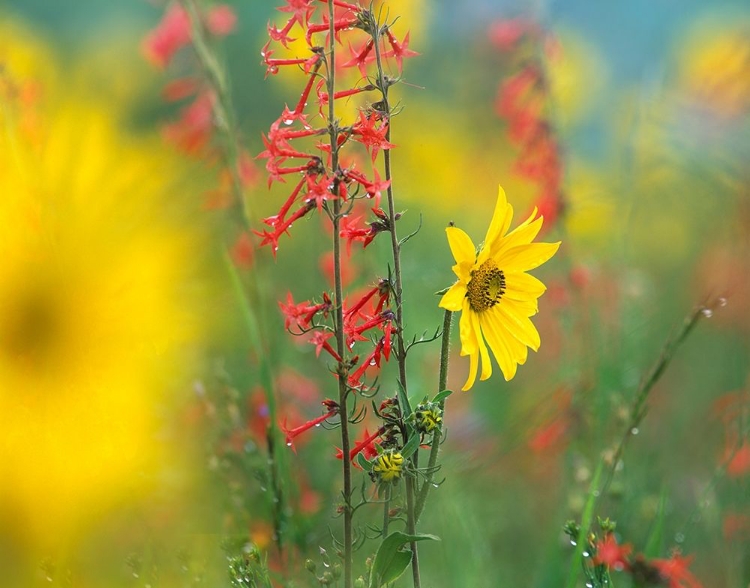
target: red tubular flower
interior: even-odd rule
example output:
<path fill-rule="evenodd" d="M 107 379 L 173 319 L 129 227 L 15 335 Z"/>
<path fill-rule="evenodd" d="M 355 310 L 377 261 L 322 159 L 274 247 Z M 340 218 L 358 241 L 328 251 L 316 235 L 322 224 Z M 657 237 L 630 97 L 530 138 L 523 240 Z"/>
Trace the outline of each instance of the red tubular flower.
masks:
<path fill-rule="evenodd" d="M 351 256 L 351 247 L 354 242 L 361 241 L 364 248 L 371 242 L 374 237 L 370 227 L 363 227 L 359 222 L 364 218 L 361 215 L 356 217 L 344 216 L 341 221 L 339 234 L 343 238 L 347 240 L 347 254 Z"/>
<path fill-rule="evenodd" d="M 388 41 L 392 48 L 392 50 L 384 53 L 384 57 L 394 57 L 396 60 L 399 72 L 401 72 L 403 68 L 403 59 L 406 58 L 419 55 L 420 54 L 408 48 L 409 42 L 410 32 L 407 32 L 403 41 L 399 43 L 395 36 L 391 33 L 390 29 L 386 29 L 386 34 Z"/>
<path fill-rule="evenodd" d="M 352 58 L 348 61 L 342 64 L 341 67 L 345 68 L 357 66 L 362 76 L 367 78 L 367 64 L 375 60 L 377 58 L 372 53 L 371 55 L 374 43 L 371 37 L 357 53 L 350 46 L 350 50 L 352 54 Z"/>
<path fill-rule="evenodd" d="M 386 140 L 386 136 L 388 129 L 388 122 L 384 117 L 374 112 L 367 115 L 360 111 L 358 120 L 352 127 L 352 134 L 354 139 L 362 143 L 370 154 L 373 164 L 380 149 L 389 149 L 397 147 Z"/>
<path fill-rule="evenodd" d="M 318 425 L 339 413 L 339 406 L 331 401 L 325 401 L 322 403 L 330 408 L 327 413 L 316 418 L 310 420 L 294 428 L 288 428 L 285 422 L 280 425 L 281 430 L 285 433 L 286 446 L 293 447 L 293 439 L 308 430 Z"/>
<path fill-rule="evenodd" d="M 363 453 L 364 457 L 368 460 L 377 455 L 377 450 L 375 447 L 375 440 L 385 432 L 385 427 L 381 427 L 371 434 L 365 429 L 362 437 L 349 452 L 349 459 L 354 463 L 356 467 L 359 467 L 354 460 L 359 453 Z M 336 459 L 343 459 L 343 451 L 337 447 Z"/>
<path fill-rule="evenodd" d="M 278 73 L 281 66 L 296 65 L 302 65 L 306 74 L 313 70 L 320 60 L 320 56 L 317 52 L 307 58 L 286 58 L 282 59 L 276 58 L 270 58 L 274 51 L 269 48 L 270 40 L 263 48 L 261 52 L 263 59 L 262 63 L 266 65 L 266 77 L 269 75 L 274 75 Z"/>
<path fill-rule="evenodd" d="M 301 26 L 307 23 L 315 10 L 314 0 L 286 0 L 286 6 L 279 7 L 276 9 L 282 12 L 292 13 L 292 17 L 290 18 L 290 22 L 299 22 Z"/>
<path fill-rule="evenodd" d="M 317 33 L 324 32 L 328 32 L 330 28 L 326 18 L 324 18 L 324 23 L 309 25 L 306 32 L 306 40 L 308 45 L 312 46 L 312 36 Z M 358 19 L 349 17 L 347 18 L 343 18 L 334 21 L 333 25 L 334 33 L 338 35 L 341 30 L 353 28 L 358 24 Z M 337 41 L 340 41 L 337 36 Z"/>
<path fill-rule="evenodd" d="M 315 330 L 308 341 L 316 346 L 316 357 L 319 357 L 321 350 L 327 351 L 336 361 L 341 362 L 343 361 L 339 354 L 331 347 L 327 340 L 333 336 L 333 332 L 325 332 L 321 330 Z"/>
<path fill-rule="evenodd" d="M 364 376 L 367 369 L 373 366 L 380 367 L 381 357 L 385 343 L 385 338 L 381 337 L 370 354 L 365 358 L 360 366 L 348 376 L 348 384 L 352 387 L 357 387 L 361 385 L 361 380 Z"/>
<path fill-rule="evenodd" d="M 309 204 L 314 204 L 321 212 L 323 203 L 337 197 L 331 190 L 332 179 L 324 174 L 323 173 L 318 181 L 315 180 L 313 176 L 307 175 L 307 186 L 308 190 L 305 196 L 305 202 Z"/>
<path fill-rule="evenodd" d="M 593 565 L 603 565 L 618 571 L 629 569 L 630 565 L 627 558 L 632 551 L 631 544 L 619 545 L 613 533 L 608 533 L 603 540 L 598 541 L 596 547 L 596 554 L 593 560 Z"/>
<path fill-rule="evenodd" d="M 381 325 L 387 322 L 395 320 L 395 314 L 390 310 L 385 310 L 367 320 L 363 323 L 361 325 L 355 326 L 353 324 L 345 325 L 345 329 L 347 337 L 347 342 L 350 347 L 358 340 L 367 340 L 363 335 L 363 333 L 368 330 Z"/>
<path fill-rule="evenodd" d="M 283 233 L 287 232 L 288 228 L 297 220 L 305 215 L 314 208 L 314 204 L 305 203 L 302 207 L 297 210 L 291 217 L 275 226 L 275 229 L 272 233 L 265 230 L 263 232 L 253 231 L 256 235 L 262 237 L 261 246 L 271 244 L 275 256 L 276 252 L 278 249 L 278 240 Z"/>

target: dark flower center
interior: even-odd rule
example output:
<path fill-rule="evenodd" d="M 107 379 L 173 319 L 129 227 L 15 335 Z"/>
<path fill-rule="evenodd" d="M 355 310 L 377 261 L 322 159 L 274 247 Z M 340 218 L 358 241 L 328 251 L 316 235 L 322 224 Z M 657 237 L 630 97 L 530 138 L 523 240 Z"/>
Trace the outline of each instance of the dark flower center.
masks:
<path fill-rule="evenodd" d="M 498 268 L 494 261 L 490 259 L 486 261 L 477 269 L 471 272 L 471 278 L 467 286 L 467 296 L 469 300 L 471 308 L 476 312 L 482 312 L 489 309 L 499 302 L 506 290 L 505 277 L 503 271 Z"/>

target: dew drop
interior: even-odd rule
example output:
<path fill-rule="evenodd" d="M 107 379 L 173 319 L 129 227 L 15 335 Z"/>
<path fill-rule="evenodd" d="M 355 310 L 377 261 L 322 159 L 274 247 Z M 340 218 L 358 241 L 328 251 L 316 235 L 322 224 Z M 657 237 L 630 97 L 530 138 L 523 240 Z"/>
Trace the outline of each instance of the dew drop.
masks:
<path fill-rule="evenodd" d="M 371 360 L 370 360 L 369 364 L 370 366 L 374 366 L 376 365 L 376 361 L 373 359 Z"/>
<path fill-rule="evenodd" d="M 718 300 L 718 302 L 719 306 L 724 307 L 727 305 L 727 299 L 724 297 L 720 297 Z"/>
<path fill-rule="evenodd" d="M 640 431 L 639 430 L 637 427 L 633 427 L 631 430 L 631 434 L 635 436 L 636 435 L 638 435 Z"/>
<path fill-rule="evenodd" d="M 589 557 L 590 555 L 588 551 L 584 551 L 582 554 L 583 557 Z"/>
<path fill-rule="evenodd" d="M 708 308 L 705 308 L 701 310 L 701 314 L 705 317 L 707 318 L 711 318 L 713 316 L 713 312 L 712 310 Z"/>
<path fill-rule="evenodd" d="M 53 580 L 54 579 L 50 576 L 48 575 L 47 574 L 46 579 L 48 582 L 52 582 Z"/>
<path fill-rule="evenodd" d="M 283 123 L 288 126 L 293 124 L 294 120 L 292 119 L 285 119 L 284 118 Z"/>
<path fill-rule="evenodd" d="M 286 444 L 287 447 L 291 447 L 292 446 L 292 442 L 290 441 L 289 440 Z"/>
<path fill-rule="evenodd" d="M 571 539 L 570 542 L 571 546 L 577 546 L 577 542 L 575 540 Z"/>
<path fill-rule="evenodd" d="M 137 579 L 138 577 L 139 579 L 139 574 L 137 572 L 133 572 L 132 576 Z"/>
<path fill-rule="evenodd" d="M 593 588 L 593 584 L 590 582 L 586 582 L 586 585 L 585 583 L 586 588 Z"/>
<path fill-rule="evenodd" d="M 679 533 L 679 532 L 675 534 L 674 538 L 675 542 L 679 543 L 683 543 L 685 541 L 685 537 L 683 533 Z"/>
<path fill-rule="evenodd" d="M 593 494 L 594 497 L 599 497 L 600 495 L 600 491 L 598 490 L 594 490 L 592 494 Z"/>
<path fill-rule="evenodd" d="M 315 426 L 316 427 L 320 427 L 321 425 L 320 423 L 316 423 Z"/>

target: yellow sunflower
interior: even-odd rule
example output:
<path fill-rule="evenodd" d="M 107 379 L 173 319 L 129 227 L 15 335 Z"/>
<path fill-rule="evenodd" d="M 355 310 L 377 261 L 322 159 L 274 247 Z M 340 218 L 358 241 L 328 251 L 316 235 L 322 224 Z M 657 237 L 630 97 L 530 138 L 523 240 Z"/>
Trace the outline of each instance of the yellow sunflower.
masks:
<path fill-rule="evenodd" d="M 456 262 L 452 269 L 459 279 L 442 297 L 439 306 L 451 311 L 462 311 L 460 323 L 461 355 L 470 355 L 469 376 L 462 390 L 469 390 L 475 382 L 480 356 L 482 360 L 481 381 L 489 378 L 493 371 L 487 346 L 492 350 L 506 380 L 513 379 L 518 365 L 526 362 L 529 347 L 536 351 L 540 344 L 539 334 L 530 319 L 538 310 L 537 300 L 546 289 L 542 282 L 527 273 L 552 257 L 561 243 L 531 243 L 542 227 L 543 217 L 535 218 L 536 210 L 520 225 L 507 235 L 513 213 L 512 206 L 508 204 L 504 190 L 500 187 L 494 213 L 484 243 L 477 251 L 470 237 L 461 229 L 452 226 L 446 229 L 449 245 Z"/>

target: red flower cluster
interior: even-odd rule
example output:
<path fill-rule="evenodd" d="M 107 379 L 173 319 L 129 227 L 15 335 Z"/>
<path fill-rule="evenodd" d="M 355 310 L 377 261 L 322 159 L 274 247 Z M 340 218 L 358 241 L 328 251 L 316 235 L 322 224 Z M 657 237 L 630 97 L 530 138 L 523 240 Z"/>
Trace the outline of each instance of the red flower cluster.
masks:
<path fill-rule="evenodd" d="M 549 86 L 541 60 L 531 60 L 525 59 L 519 70 L 500 84 L 495 105 L 496 113 L 507 121 L 509 138 L 520 151 L 514 170 L 519 175 L 538 185 L 539 190 L 534 209 L 545 218 L 544 229 L 551 228 L 565 207 L 561 186 L 563 173 L 561 151 L 550 120 L 546 118 L 545 111 L 549 98 Z M 544 40 L 545 33 L 534 22 L 523 19 L 495 22 L 490 29 L 490 40 L 500 51 L 507 52 L 515 50 L 524 39 L 529 42 L 549 46 Z"/>
<path fill-rule="evenodd" d="M 343 313 L 344 319 L 344 332 L 348 348 L 352 349 L 357 341 L 374 341 L 374 348 L 362 359 L 356 354 L 349 362 L 352 370 L 346 380 L 351 388 L 360 390 L 367 389 L 364 380 L 367 370 L 372 367 L 380 367 L 382 359 L 389 360 L 391 352 L 394 316 L 393 312 L 385 307 L 389 301 L 391 289 L 390 283 L 386 280 L 381 280 L 377 285 L 369 289 L 351 306 L 344 303 Z M 344 361 L 328 341 L 335 334 L 316 318 L 327 319 L 332 309 L 332 302 L 328 294 L 324 293 L 322 303 L 307 302 L 295 303 L 290 292 L 285 303 L 278 302 L 285 319 L 285 328 L 296 334 L 311 333 L 308 341 L 316 347 L 316 357 L 324 351 L 337 362 Z"/>
<path fill-rule="evenodd" d="M 308 78 L 294 108 L 286 107 L 263 138 L 265 149 L 258 157 L 266 160 L 269 187 L 273 182 L 285 182 L 287 176 L 299 177 L 278 213 L 263 220 L 269 228 L 256 233 L 262 238 L 261 244 L 270 246 L 276 252 L 280 237 L 288 232 L 293 223 L 313 210 L 324 211 L 328 203 L 335 199 L 345 202 L 360 199 L 373 199 L 377 220 L 367 228 L 361 227 L 361 217 L 342 221 L 342 234 L 349 242 L 360 241 L 366 247 L 379 232 L 390 229 L 382 224 L 382 215 L 378 210 L 381 193 L 389 187 L 391 181 L 382 179 L 374 168 L 371 178 L 353 164 L 339 164 L 334 170 L 330 142 L 311 143 L 309 138 L 334 135 L 337 152 L 352 141 L 363 145 L 373 164 L 381 150 L 394 148 L 387 138 L 389 118 L 373 105 L 360 112 L 356 120 L 347 125 L 327 119 L 326 108 L 331 100 L 335 101 L 379 90 L 375 83 L 358 84 L 354 87 L 335 91 L 330 97 L 322 71 L 327 71 L 332 67 L 326 61 L 331 41 L 343 44 L 344 35 L 349 38 L 348 50 L 337 50 L 334 71 L 357 67 L 364 78 L 372 80 L 378 78 L 367 69 L 376 60 L 374 36 L 368 28 L 372 14 L 358 4 L 335 0 L 334 23 L 329 22 L 327 14 L 316 15 L 322 0 L 288 0 L 279 10 L 290 15 L 283 27 L 268 25 L 269 40 L 260 52 L 268 75 L 275 75 L 283 67 L 299 68 Z M 400 74 L 404 58 L 417 54 L 409 48 L 409 34 L 400 42 L 385 25 L 380 38 L 382 60 L 393 59 Z M 286 48 L 300 35 L 307 44 L 307 54 L 290 57 L 276 57 L 272 44 L 276 43 Z M 311 96 L 325 125 L 317 128 L 310 125 L 306 111 Z M 364 36 L 362 49 L 354 50 L 351 45 Z M 300 140 L 307 140 L 307 147 L 296 147 Z M 332 25 L 335 39 L 327 38 Z"/>

